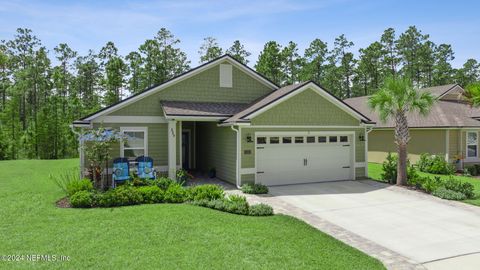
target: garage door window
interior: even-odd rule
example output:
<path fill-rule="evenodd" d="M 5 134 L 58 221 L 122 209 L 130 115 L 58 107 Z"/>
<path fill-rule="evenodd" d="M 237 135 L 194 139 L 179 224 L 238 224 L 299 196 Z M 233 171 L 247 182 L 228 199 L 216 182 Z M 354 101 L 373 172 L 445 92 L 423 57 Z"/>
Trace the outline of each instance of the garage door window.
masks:
<path fill-rule="evenodd" d="M 282 139 L 282 143 L 286 144 L 290 144 L 292 142 L 292 138 L 290 137 L 283 137 Z"/>
<path fill-rule="evenodd" d="M 303 143 L 304 141 L 304 137 L 295 137 L 295 143 Z"/>
<path fill-rule="evenodd" d="M 327 137 L 325 136 L 319 136 L 318 138 L 318 142 L 321 143 L 326 143 L 327 141 Z"/>
<path fill-rule="evenodd" d="M 348 136 L 340 136 L 340 142 L 348 142 Z"/>
<path fill-rule="evenodd" d="M 307 143 L 315 143 L 315 137 L 313 136 L 308 136 L 306 140 Z"/>
<path fill-rule="evenodd" d="M 257 144 L 266 144 L 266 137 L 258 137 L 257 140 Z"/>
<path fill-rule="evenodd" d="M 332 143 L 336 143 L 338 140 L 337 136 L 329 136 L 329 142 Z"/>
<path fill-rule="evenodd" d="M 279 144 L 279 141 L 280 143 L 279 137 L 270 137 L 270 144 Z"/>

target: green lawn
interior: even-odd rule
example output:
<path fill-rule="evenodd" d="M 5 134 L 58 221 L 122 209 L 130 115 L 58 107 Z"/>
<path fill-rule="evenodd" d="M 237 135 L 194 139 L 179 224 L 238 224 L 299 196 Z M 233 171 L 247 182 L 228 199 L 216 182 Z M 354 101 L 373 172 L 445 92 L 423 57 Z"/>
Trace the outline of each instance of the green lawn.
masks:
<path fill-rule="evenodd" d="M 55 206 L 55 201 L 64 195 L 49 179 L 48 175 L 75 168 L 79 160 L 32 161 L 0 161 L 0 256 L 13 254 L 66 255 L 71 257 L 69 262 L 5 262 L 0 259 L 0 268 L 82 269 L 86 268 L 99 269 L 239 269 L 295 269 L 299 268 L 316 269 L 384 269 L 381 263 L 359 251 L 340 242 L 297 219 L 281 215 L 266 217 L 241 216 L 188 205 L 157 204 L 105 209 L 60 209 Z"/>
<path fill-rule="evenodd" d="M 475 189 L 476 196 L 474 199 L 464 200 L 463 202 L 478 206 L 480 206 L 480 179 L 475 178 L 471 177 L 459 176 L 453 176 L 456 178 L 462 181 L 471 183 L 474 185 Z M 369 163 L 368 171 L 369 175 L 369 177 L 375 180 L 382 181 L 381 178 L 382 168 L 382 164 L 376 163 Z M 439 175 L 421 172 L 418 171 L 418 174 L 422 176 L 428 176 L 430 177 L 439 176 L 442 178 L 447 178 L 450 176 L 443 175 Z"/>

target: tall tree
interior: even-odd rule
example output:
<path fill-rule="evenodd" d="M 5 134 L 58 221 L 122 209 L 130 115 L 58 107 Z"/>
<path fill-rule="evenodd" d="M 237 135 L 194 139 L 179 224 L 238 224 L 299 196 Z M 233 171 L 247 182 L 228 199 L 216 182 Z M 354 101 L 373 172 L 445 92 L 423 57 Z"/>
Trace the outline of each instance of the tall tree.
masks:
<path fill-rule="evenodd" d="M 463 65 L 463 66 L 456 71 L 455 78 L 455 82 L 459 84 L 464 87 L 477 81 L 480 80 L 480 64 L 477 60 L 473 59 L 468 59 Z"/>
<path fill-rule="evenodd" d="M 216 39 L 212 37 L 206 37 L 203 42 L 198 52 L 200 56 L 200 63 L 204 63 L 212 60 L 221 56 L 223 52 L 222 48 L 219 45 Z"/>
<path fill-rule="evenodd" d="M 128 66 L 128 72 L 129 76 L 128 83 L 128 87 L 129 91 L 135 94 L 140 92 L 144 90 L 142 84 L 143 76 L 142 71 L 143 73 L 143 69 L 142 67 L 144 62 L 140 53 L 136 52 L 131 52 L 124 58 L 127 60 Z"/>
<path fill-rule="evenodd" d="M 122 90 L 124 86 L 126 73 L 127 71 L 127 66 L 123 60 L 118 54 L 118 50 L 114 44 L 114 43 L 110 41 L 100 50 L 99 57 L 105 74 L 102 80 L 102 85 L 105 91 L 104 101 L 107 106 L 116 103 L 122 99 Z"/>
<path fill-rule="evenodd" d="M 325 74 L 325 66 L 327 61 L 328 51 L 328 47 L 326 43 L 319 39 L 315 39 L 310 43 L 309 47 L 305 50 L 304 55 L 304 62 L 302 66 L 301 74 L 300 76 L 302 80 L 311 80 L 322 85 Z"/>
<path fill-rule="evenodd" d="M 282 83 L 284 77 L 282 71 L 282 63 L 283 61 L 281 52 L 282 48 L 276 41 L 270 41 L 265 44 L 263 49 L 260 53 L 257 62 L 254 67 L 255 67 L 256 71 L 260 73 L 278 85 Z"/>
<path fill-rule="evenodd" d="M 383 80 L 382 65 L 382 55 L 383 57 L 382 44 L 379 42 L 374 42 L 364 49 L 359 50 L 360 54 L 357 68 L 356 72 L 360 75 L 361 80 L 361 84 L 362 94 L 367 95 L 371 92 L 375 91 L 379 88 L 380 84 Z"/>
<path fill-rule="evenodd" d="M 341 98 L 348 98 L 352 96 L 351 83 L 353 76 L 354 67 L 356 63 L 353 53 L 348 51 L 355 44 L 347 39 L 344 34 L 343 34 L 335 39 L 333 53 L 332 51 L 332 56 L 337 66 L 337 71 L 336 72 L 339 80 L 338 84 L 339 88 L 339 94 Z"/>
<path fill-rule="evenodd" d="M 243 44 L 241 44 L 239 40 L 235 40 L 232 46 L 226 50 L 226 53 L 230 55 L 237 60 L 245 65 L 249 63 L 248 58 L 251 54 L 250 52 L 249 52 L 245 49 Z"/>
<path fill-rule="evenodd" d="M 282 71 L 284 78 L 283 85 L 287 85 L 292 84 L 299 81 L 299 78 L 301 67 L 303 64 L 303 60 L 300 56 L 298 52 L 298 48 L 297 44 L 292 41 L 290 41 L 287 46 L 285 46 L 281 52 L 282 66 Z"/>
<path fill-rule="evenodd" d="M 395 126 L 394 136 L 397 147 L 398 154 L 397 173 L 397 185 L 407 185 L 407 147 L 410 139 L 408 122 L 407 118 L 407 114 L 411 112 L 417 112 L 423 115 L 427 115 L 435 99 L 430 93 L 417 91 L 413 88 L 410 80 L 404 77 L 398 78 L 388 77 L 385 81 L 382 88 L 368 99 L 368 104 L 371 109 L 378 111 L 381 121 L 385 122 L 390 119 L 394 120 Z"/>
<path fill-rule="evenodd" d="M 421 59 L 425 59 L 427 57 L 421 55 L 427 53 L 426 47 L 424 47 L 424 43 L 429 39 L 429 35 L 425 35 L 420 32 L 415 26 L 410 26 L 405 32 L 401 34 L 396 44 L 396 48 L 400 57 L 400 59 L 403 65 L 402 70 L 403 74 L 411 78 L 416 85 L 421 86 L 422 69 L 421 65 L 422 65 Z"/>
<path fill-rule="evenodd" d="M 435 63 L 433 68 L 432 81 L 432 85 L 444 85 L 452 82 L 452 78 L 454 74 L 454 71 L 450 63 L 455 58 L 453 50 L 451 45 L 445 44 L 441 44 L 436 47 L 434 54 Z"/>
<path fill-rule="evenodd" d="M 395 76 L 397 72 L 398 61 L 399 62 L 397 49 L 396 45 L 396 41 L 395 30 L 392 28 L 387 28 L 381 36 L 380 43 L 382 46 L 382 58 L 383 72 L 386 76 L 390 75 Z"/>

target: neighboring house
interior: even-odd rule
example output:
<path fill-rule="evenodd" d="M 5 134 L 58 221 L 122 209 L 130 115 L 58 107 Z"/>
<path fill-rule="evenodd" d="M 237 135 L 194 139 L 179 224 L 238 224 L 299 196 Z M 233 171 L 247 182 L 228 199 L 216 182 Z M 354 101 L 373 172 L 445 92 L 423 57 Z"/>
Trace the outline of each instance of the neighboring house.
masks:
<path fill-rule="evenodd" d="M 412 162 L 416 162 L 422 153 L 427 153 L 445 156 L 446 160 L 457 164 L 460 168 L 469 163 L 480 163 L 479 150 L 480 110 L 467 104 L 462 94 L 465 90 L 456 84 L 419 89 L 419 91 L 426 91 L 434 95 L 437 99 L 428 115 L 424 117 L 416 113 L 409 113 L 408 118 L 411 140 L 408 146 L 409 157 Z M 368 162 L 383 162 L 388 152 L 396 152 L 396 146 L 394 142 L 394 121 L 389 121 L 385 123 L 381 122 L 377 113 L 368 108 L 368 96 L 347 99 L 344 101 L 377 123 L 369 134 L 368 157 Z"/>
<path fill-rule="evenodd" d="M 349 106 L 313 82 L 306 82 L 280 88 L 251 69 L 226 55 L 202 65 L 168 81 L 139 93 L 74 122 L 74 126 L 83 130 L 101 126 L 119 130 L 134 140 L 115 146 L 112 156 L 133 158 L 142 155 L 148 155 L 154 159 L 157 170 L 167 172 L 174 179 L 177 168 L 182 168 L 206 172 L 215 167 L 217 177 L 239 186 L 247 181 L 275 185 L 366 178 L 367 128 L 374 124 L 370 119 Z M 81 152 L 81 167 L 84 172 L 87 162 Z"/>

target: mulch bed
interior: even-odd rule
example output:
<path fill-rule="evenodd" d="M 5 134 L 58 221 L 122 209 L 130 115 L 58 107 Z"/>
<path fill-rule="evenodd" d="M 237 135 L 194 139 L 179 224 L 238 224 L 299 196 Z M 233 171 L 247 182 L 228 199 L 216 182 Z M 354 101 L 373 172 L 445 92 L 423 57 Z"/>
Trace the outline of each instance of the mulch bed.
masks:
<path fill-rule="evenodd" d="M 71 208 L 70 202 L 69 201 L 67 197 L 65 197 L 61 199 L 56 202 L 56 206 L 60 208 Z"/>

